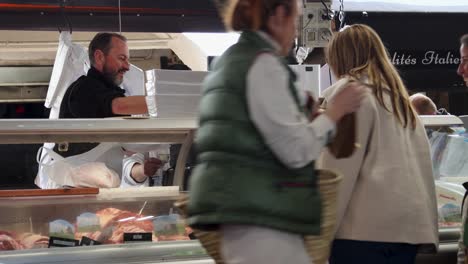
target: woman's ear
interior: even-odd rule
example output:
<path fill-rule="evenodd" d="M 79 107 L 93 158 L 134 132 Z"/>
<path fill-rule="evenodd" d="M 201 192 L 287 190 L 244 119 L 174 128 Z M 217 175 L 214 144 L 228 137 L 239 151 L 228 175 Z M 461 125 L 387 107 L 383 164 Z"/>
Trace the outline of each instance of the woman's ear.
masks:
<path fill-rule="evenodd" d="M 271 14 L 267 19 L 268 19 L 266 24 L 267 26 L 268 31 L 273 38 L 279 42 L 280 42 L 281 36 L 283 33 L 284 24 L 287 13 L 285 7 L 281 5 L 274 9 Z"/>

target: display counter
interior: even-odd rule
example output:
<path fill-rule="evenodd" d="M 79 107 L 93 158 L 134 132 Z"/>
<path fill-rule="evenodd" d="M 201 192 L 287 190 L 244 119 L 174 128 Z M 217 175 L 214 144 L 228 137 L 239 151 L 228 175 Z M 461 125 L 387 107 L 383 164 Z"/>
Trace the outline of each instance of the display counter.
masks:
<path fill-rule="evenodd" d="M 0 207 L 2 214 L 0 221 L 0 263 L 143 263 L 194 260 L 209 262 L 203 250 L 196 241 L 190 241 L 191 229 L 185 226 L 184 220 L 173 204 L 183 194 L 179 192 L 179 183 L 183 182 L 184 165 L 196 126 L 196 120 L 184 118 L 176 119 L 137 119 L 113 118 L 112 119 L 36 120 L 0 120 L 0 144 L 22 144 L 52 142 L 118 142 L 126 146 L 161 143 L 183 143 L 178 158 L 175 175 L 172 186 L 162 187 L 146 187 L 119 189 L 76 188 L 52 190 L 0 190 Z"/>
<path fill-rule="evenodd" d="M 182 217 L 173 204 L 180 196 L 179 187 L 151 187 L 124 189 L 73 189 L 36 191 L 26 190 L 0 191 L 0 207 L 2 214 L 0 221 L 0 263 L 9 264 L 23 263 L 178 263 L 182 264 L 196 263 L 200 264 L 213 263 L 196 240 L 190 240 L 190 229 L 185 226 Z M 91 141 L 108 142 L 175 142 L 184 143 L 177 163 L 183 165 L 197 124 L 195 120 L 161 120 L 155 119 L 137 120 L 111 119 L 107 120 L 46 120 L 0 120 L 0 143 L 12 143 L 11 139 L 18 144 L 30 142 L 41 143 L 45 141 L 60 142 L 87 142 Z M 450 141 L 463 136 L 459 132 L 448 132 L 450 127 L 461 125 L 456 117 L 438 118 L 422 117 L 430 135 L 434 165 L 438 199 L 440 231 L 440 245 L 438 254 L 418 255 L 416 263 L 447 263 L 455 258 L 461 222 L 460 208 L 464 190 L 460 183 L 465 175 L 452 175 L 450 179 L 445 172 L 464 171 L 463 167 L 457 168 L 449 166 L 455 148 L 461 144 L 451 144 Z M 441 145 L 435 144 L 437 138 L 445 138 L 447 142 Z M 175 177 L 174 185 L 184 181 L 180 175 Z M 443 137 L 438 133 L 445 133 Z M 468 146 L 468 140 L 464 144 Z"/>
<path fill-rule="evenodd" d="M 468 166 L 468 162 L 459 159 L 461 156 L 453 155 L 461 150 L 468 151 L 468 144 L 461 119 L 455 116 L 450 116 L 439 115 L 435 116 L 420 116 L 426 128 L 430 143 L 433 165 L 437 199 L 439 227 L 439 250 L 437 254 L 418 255 L 416 263 L 432 263 L 436 264 L 443 263 L 456 263 L 456 256 L 458 249 L 458 240 L 460 236 L 461 218 L 461 210 L 465 189 L 462 185 L 463 182 L 468 181 L 468 174 L 463 173 L 463 167 Z"/>
<path fill-rule="evenodd" d="M 28 191 L 24 194 L 21 190 L 0 192 L 0 207 L 2 211 L 0 222 L 0 263 L 130 263 L 130 259 L 138 259 L 137 263 L 143 263 L 176 260 L 189 260 L 206 259 L 206 254 L 197 241 L 190 241 L 190 228 L 186 227 L 183 219 L 173 204 L 181 195 L 176 185 L 171 187 L 152 187 L 121 189 L 102 189 L 40 190 Z"/>

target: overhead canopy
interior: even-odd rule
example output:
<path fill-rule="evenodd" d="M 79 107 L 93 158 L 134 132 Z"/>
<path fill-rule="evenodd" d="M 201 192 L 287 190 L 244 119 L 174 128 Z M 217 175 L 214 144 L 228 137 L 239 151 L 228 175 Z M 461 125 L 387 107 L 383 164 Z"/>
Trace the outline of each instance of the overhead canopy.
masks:
<path fill-rule="evenodd" d="M 468 4 L 467 0 L 344 0 L 344 11 L 362 11 L 385 12 L 454 12 L 458 13 L 463 12 L 468 12 Z M 332 8 L 339 11 L 340 0 L 333 0 Z"/>
<path fill-rule="evenodd" d="M 102 0 L 98 1 L 92 0 L 44 0 L 40 1 L 28 0 L 19 1 L 15 0 L 2 0 L 0 4 L 0 29 L 7 30 L 55 30 L 59 27 L 66 30 L 70 23 L 74 31 L 119 31 L 119 10 L 121 15 L 122 32 L 223 32 L 224 28 L 212 0 L 120 0 L 120 9 L 118 0 Z M 348 12 L 358 11 L 385 12 L 441 12 L 468 13 L 468 7 L 467 0 L 344 0 L 344 10 Z M 335 10 L 339 9 L 340 0 L 332 0 L 332 6 Z"/>
<path fill-rule="evenodd" d="M 119 0 L 102 0 L 98 1 L 90 0 L 47 0 L 39 1 L 27 0 L 23 1 L 8 0 L 0 2 L 0 29 L 29 30 L 55 30 L 59 27 L 65 30 L 71 25 L 74 31 L 119 31 L 119 11 L 121 15 L 122 31 L 128 32 L 223 32 L 224 28 L 218 16 L 216 8 L 211 0 Z"/>

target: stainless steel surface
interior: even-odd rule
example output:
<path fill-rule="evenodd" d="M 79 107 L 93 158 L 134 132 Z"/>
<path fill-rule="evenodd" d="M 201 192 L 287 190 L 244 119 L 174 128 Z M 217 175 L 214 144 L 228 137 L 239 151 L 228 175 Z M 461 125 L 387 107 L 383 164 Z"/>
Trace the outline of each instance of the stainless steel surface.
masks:
<path fill-rule="evenodd" d="M 419 117 L 426 128 L 431 127 L 439 127 L 458 126 L 463 126 L 463 122 L 459 117 L 451 115 L 421 115 Z"/>
<path fill-rule="evenodd" d="M 177 164 L 182 164 L 178 166 L 177 165 L 174 175 L 174 177 L 172 185 L 179 186 L 180 186 L 182 190 L 185 190 L 184 181 L 185 171 L 185 167 L 186 161 L 193 143 L 194 137 L 194 133 L 192 130 L 187 136 L 179 152 L 179 154 L 177 160 Z"/>
<path fill-rule="evenodd" d="M 20 99 L 10 99 L 4 100 L 0 99 L 0 103 L 38 103 L 45 102 L 45 99 L 22 99 L 18 98 Z"/>
<path fill-rule="evenodd" d="M 137 119 L 111 118 L 109 119 L 62 119 L 58 120 L 40 119 L 16 119 L 0 120 L 0 143 L 12 143 L 21 144 L 51 142 L 175 142 L 182 143 L 189 132 L 197 127 L 196 119 L 186 119 L 188 118 L 172 119 L 159 118 L 151 119 Z"/>
<path fill-rule="evenodd" d="M 457 259 L 456 255 L 457 255 L 458 246 L 457 243 L 442 243 L 439 245 L 439 249 L 437 254 L 421 254 L 417 255 L 416 259 L 415 264 L 453 264 L 457 263 L 456 259 Z"/>
<path fill-rule="evenodd" d="M 110 245 L 87 247 L 63 248 L 56 248 L 35 250 L 0 252 L 0 264 L 44 264 L 65 263 L 88 264 L 92 263 L 109 264 L 157 263 L 204 264 L 211 263 L 198 241 L 181 241 L 177 242 L 139 243 L 132 244 Z"/>
<path fill-rule="evenodd" d="M 460 228 L 440 228 L 439 231 L 439 239 L 441 243 L 444 243 L 457 242 L 460 236 Z"/>
<path fill-rule="evenodd" d="M 52 70 L 52 66 L 44 66 L 32 67 L 0 67 L 0 86 L 7 86 L 16 85 L 20 86 L 29 85 L 37 85 L 38 83 L 42 85 L 48 85 L 51 76 Z"/>
<path fill-rule="evenodd" d="M 0 87 L 0 103 L 5 103 L 26 102 L 44 102 L 47 94 L 48 84 L 40 86 L 10 86 Z"/>

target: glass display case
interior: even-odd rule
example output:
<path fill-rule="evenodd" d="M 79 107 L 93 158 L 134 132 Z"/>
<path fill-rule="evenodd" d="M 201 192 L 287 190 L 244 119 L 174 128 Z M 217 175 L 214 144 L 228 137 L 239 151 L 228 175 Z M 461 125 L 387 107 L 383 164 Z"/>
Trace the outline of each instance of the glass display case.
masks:
<path fill-rule="evenodd" d="M 0 208 L 2 212 L 0 219 L 0 263 L 10 264 L 41 263 L 148 263 L 213 264 L 197 240 L 190 240 L 190 229 L 183 224 L 183 219 L 173 204 L 180 196 L 179 186 L 183 183 L 183 169 L 177 167 L 172 186 L 119 189 L 107 189 L 81 188 L 56 190 L 8 190 L 0 191 Z M 97 120 L 0 120 L 0 143 L 14 144 L 52 142 L 166 142 L 183 143 L 178 159 L 178 164 L 184 164 L 191 144 L 196 121 L 191 119 L 119 119 Z M 430 136 L 438 200 L 440 231 L 439 254 L 418 255 L 415 263 L 446 263 L 455 259 L 461 221 L 460 208 L 465 190 L 461 185 L 465 178 L 465 159 L 468 155 L 459 152 L 468 149 L 468 141 L 460 128 L 463 124 L 458 118 L 451 116 L 423 117 L 422 119 Z"/>
<path fill-rule="evenodd" d="M 464 174 L 460 168 L 468 164 L 460 160 L 457 153 L 462 149 L 468 150 L 467 140 L 465 140 L 465 130 L 462 120 L 456 116 L 439 115 L 435 116 L 420 116 L 426 129 L 430 143 L 433 165 L 439 217 L 439 254 L 419 255 L 417 259 L 417 263 L 455 263 L 461 224 L 461 210 L 465 189 L 462 185 L 463 181 L 468 181 L 468 174 Z M 465 142 L 460 145 L 461 141 Z"/>
<path fill-rule="evenodd" d="M 196 124 L 195 119 L 135 119 L 113 118 L 115 119 L 33 120 L 0 120 L 0 143 L 19 144 L 50 142 L 119 142 L 128 146 L 133 144 L 182 143 L 177 162 L 182 166 L 176 166 L 172 186 L 103 189 L 91 188 L 78 188 L 43 190 L 0 190 L 0 208 L 2 212 L 0 219 L 0 263 L 156 263 L 160 262 L 179 263 L 210 263 L 210 260 L 196 240 L 190 240 L 191 229 L 186 227 L 182 216 L 173 203 L 183 195 L 179 190 L 179 186 L 183 181 L 184 166 Z"/>
<path fill-rule="evenodd" d="M 0 221 L 0 250 L 14 250 L 83 245 L 120 244 L 134 242 L 180 241 L 189 239 L 190 229 L 185 227 L 182 217 L 173 205 L 179 196 L 178 186 L 171 187 L 96 189 L 92 188 L 80 189 L 58 190 L 0 191 L 0 206 L 3 212 Z"/>
<path fill-rule="evenodd" d="M 196 241 L 190 241 L 190 229 L 185 226 L 183 219 L 173 204 L 181 196 L 177 186 L 172 187 L 153 187 L 118 189 L 74 189 L 64 190 L 0 191 L 0 206 L 3 212 L 0 221 L 0 263 L 50 263 L 50 257 L 61 258 L 62 263 L 70 263 L 75 254 L 85 254 L 88 259 L 104 258 L 97 263 L 115 263 L 115 256 L 103 253 L 120 249 L 126 252 L 120 259 L 132 258 L 140 261 L 145 258 L 153 257 L 152 261 L 157 263 L 158 259 L 150 250 L 160 253 L 164 259 L 202 259 L 207 257 Z M 85 251 L 71 247 L 90 246 Z M 43 259 L 45 251 L 47 258 Z M 164 252 L 163 247 L 169 250 Z"/>
<path fill-rule="evenodd" d="M 439 226 L 441 229 L 450 228 L 459 228 L 461 225 L 461 208 L 465 190 L 461 183 L 468 181 L 468 149 L 468 142 L 462 120 L 454 116 L 424 116 L 423 118 L 430 142 L 433 165 L 439 215 Z"/>

